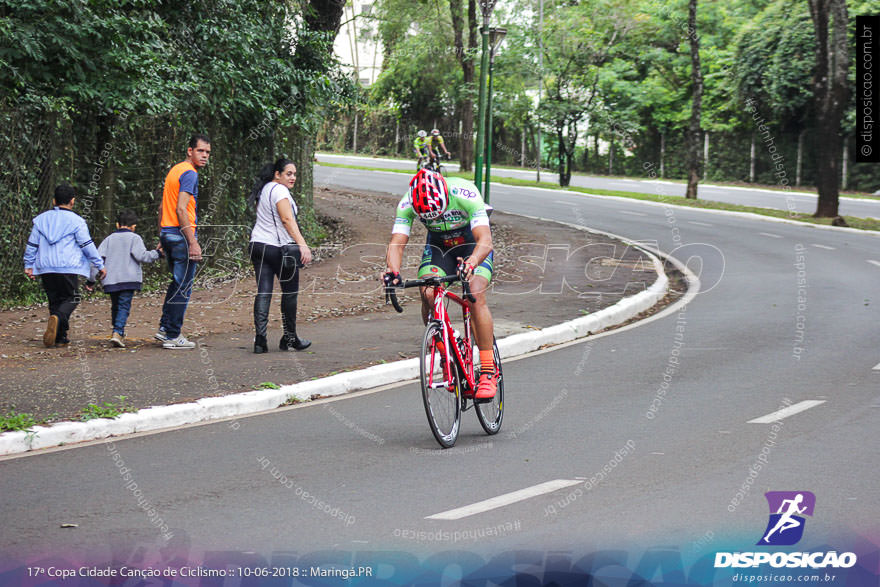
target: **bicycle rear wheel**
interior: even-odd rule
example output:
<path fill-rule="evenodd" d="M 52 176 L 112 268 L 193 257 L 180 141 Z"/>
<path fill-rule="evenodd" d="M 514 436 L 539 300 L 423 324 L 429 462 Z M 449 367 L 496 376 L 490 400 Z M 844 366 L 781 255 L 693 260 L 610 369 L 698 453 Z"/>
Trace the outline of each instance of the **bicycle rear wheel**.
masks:
<path fill-rule="evenodd" d="M 485 432 L 489 435 L 497 434 L 501 427 L 503 416 L 503 403 L 504 381 L 501 365 L 500 354 L 496 343 L 493 338 L 493 348 L 494 360 L 497 372 L 497 390 L 495 396 L 490 400 L 486 402 L 475 401 L 475 406 L 478 419 Z"/>
<path fill-rule="evenodd" d="M 461 387 L 457 370 L 452 366 L 448 369 L 450 380 L 446 382 L 444 372 L 440 367 L 441 354 L 436 344 L 443 340 L 440 325 L 431 322 L 426 329 L 420 355 L 420 376 L 423 401 L 429 425 L 436 440 L 443 448 L 450 448 L 455 444 L 460 429 L 462 405 Z"/>

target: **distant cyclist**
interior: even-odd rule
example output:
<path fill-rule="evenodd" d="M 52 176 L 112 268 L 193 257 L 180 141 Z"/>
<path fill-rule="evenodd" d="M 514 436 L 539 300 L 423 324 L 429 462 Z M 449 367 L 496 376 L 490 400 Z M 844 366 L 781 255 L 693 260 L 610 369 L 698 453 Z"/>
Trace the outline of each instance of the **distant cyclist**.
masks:
<path fill-rule="evenodd" d="M 447 149 L 446 149 L 444 140 L 439 130 L 435 128 L 430 132 L 431 138 L 429 144 L 433 152 L 439 154 L 440 150 L 445 154 L 447 158 L 451 158 L 451 155 Z"/>
<path fill-rule="evenodd" d="M 401 284 L 400 271 L 404 248 L 408 241 L 413 221 L 417 216 L 429 231 L 417 277 L 453 275 L 458 271 L 469 284 L 476 301 L 470 303 L 474 333 L 480 356 L 481 374 L 475 398 L 490 399 L 495 396 L 497 386 L 493 352 L 494 330 L 492 317 L 486 302 L 487 289 L 492 277 L 493 265 L 493 249 L 489 217 L 491 208 L 485 204 L 475 184 L 462 178 L 444 178 L 441 174 L 421 168 L 411 181 L 408 193 L 400 200 L 386 258 L 387 266 L 383 279 L 386 285 Z M 433 289 L 421 287 L 423 322 L 427 320 L 433 306 Z"/>
<path fill-rule="evenodd" d="M 433 152 L 431 148 L 430 140 L 427 137 L 427 133 L 423 130 L 419 130 L 413 144 L 414 149 L 418 158 L 417 168 L 420 168 L 425 161 L 429 161 L 433 156 Z"/>

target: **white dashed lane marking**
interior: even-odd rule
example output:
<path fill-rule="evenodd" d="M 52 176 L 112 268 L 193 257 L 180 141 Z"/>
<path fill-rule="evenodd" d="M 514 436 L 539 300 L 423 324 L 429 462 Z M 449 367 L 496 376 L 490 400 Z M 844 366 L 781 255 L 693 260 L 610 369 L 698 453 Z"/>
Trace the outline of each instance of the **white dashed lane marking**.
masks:
<path fill-rule="evenodd" d="M 782 419 L 799 413 L 811 408 L 825 403 L 825 400 L 805 400 L 764 416 L 750 420 L 748 423 L 763 424 L 773 423 Z"/>
<path fill-rule="evenodd" d="M 869 259 L 867 262 L 877 266 L 880 266 L 880 261 Z"/>
<path fill-rule="evenodd" d="M 758 233 L 758 234 L 772 238 L 783 238 L 782 236 L 771 233 L 761 232 Z"/>
<path fill-rule="evenodd" d="M 444 520 L 456 520 L 495 509 L 534 497 L 569 487 L 581 483 L 581 480 L 557 479 L 481 501 L 470 505 L 428 516 L 425 519 Z"/>
<path fill-rule="evenodd" d="M 714 225 L 710 223 L 695 221 L 688 221 L 689 225 L 690 224 L 707 227 L 713 227 Z"/>
<path fill-rule="evenodd" d="M 829 250 L 836 250 L 835 247 L 823 245 L 821 244 L 812 244 L 811 246 L 822 249 Z"/>
<path fill-rule="evenodd" d="M 620 213 L 630 215 L 643 217 L 648 215 L 643 213 L 638 212 L 634 212 L 622 210 L 621 209 Z"/>

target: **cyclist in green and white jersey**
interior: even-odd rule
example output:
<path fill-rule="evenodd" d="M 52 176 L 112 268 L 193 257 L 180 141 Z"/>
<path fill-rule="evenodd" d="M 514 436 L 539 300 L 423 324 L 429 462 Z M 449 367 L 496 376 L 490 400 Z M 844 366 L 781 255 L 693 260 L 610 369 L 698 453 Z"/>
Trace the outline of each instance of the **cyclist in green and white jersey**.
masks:
<path fill-rule="evenodd" d="M 417 136 L 414 140 L 413 147 L 419 160 L 418 159 L 417 167 L 421 167 L 422 161 L 425 160 L 430 160 L 434 155 L 431 146 L 431 139 L 428 139 L 426 131 L 422 130 L 417 132 Z"/>
<path fill-rule="evenodd" d="M 487 290 L 492 277 L 493 265 L 493 249 L 489 218 L 492 209 L 485 204 L 477 187 L 473 182 L 460 178 L 445 178 L 438 173 L 422 169 L 413 178 L 408 192 L 399 202 L 386 258 L 387 266 L 383 277 L 386 285 L 401 284 L 400 271 L 404 248 L 408 241 L 413 222 L 417 217 L 427 228 L 428 236 L 418 273 L 418 277 L 452 275 L 458 271 L 469 284 L 476 302 L 470 302 L 475 340 L 480 351 L 481 376 L 475 398 L 489 399 L 495 396 L 496 386 L 493 351 L 494 329 L 492 317 L 486 301 Z M 420 288 L 423 320 L 427 320 L 433 306 L 433 289 L 424 287 Z"/>

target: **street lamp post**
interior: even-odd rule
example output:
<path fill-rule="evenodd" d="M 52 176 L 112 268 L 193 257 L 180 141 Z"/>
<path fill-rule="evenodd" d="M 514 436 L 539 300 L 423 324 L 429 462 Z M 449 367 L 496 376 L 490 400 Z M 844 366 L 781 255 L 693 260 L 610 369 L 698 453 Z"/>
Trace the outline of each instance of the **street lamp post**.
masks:
<path fill-rule="evenodd" d="M 496 0 L 480 0 L 479 4 L 483 18 L 483 26 L 481 30 L 482 42 L 481 65 L 479 81 L 479 93 L 477 118 L 478 122 L 474 183 L 479 187 L 482 182 L 485 132 L 486 88 L 488 62 L 489 30 L 489 18 Z"/>
<path fill-rule="evenodd" d="M 489 29 L 489 41 L 490 47 L 489 62 L 487 112 L 487 117 L 485 151 L 485 157 L 486 165 L 483 195 L 484 201 L 488 204 L 490 196 L 490 184 L 491 162 L 493 135 L 493 68 L 496 51 L 507 32 L 505 28 L 496 28 L 494 27 Z"/>

